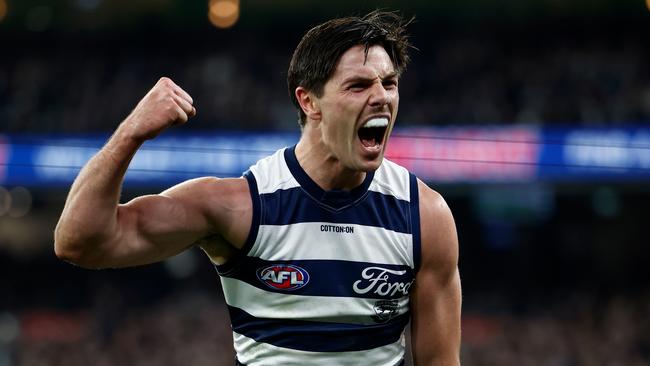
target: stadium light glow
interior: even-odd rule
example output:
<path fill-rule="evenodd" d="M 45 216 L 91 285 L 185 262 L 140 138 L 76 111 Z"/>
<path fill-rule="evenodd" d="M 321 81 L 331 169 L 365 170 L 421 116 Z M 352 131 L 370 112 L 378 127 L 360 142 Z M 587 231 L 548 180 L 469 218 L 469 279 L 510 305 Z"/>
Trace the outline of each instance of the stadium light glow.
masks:
<path fill-rule="evenodd" d="M 239 0 L 210 0 L 209 5 L 208 17 L 210 21 L 215 27 L 222 28 L 228 28 L 233 26 L 239 18 L 240 8 Z"/>
<path fill-rule="evenodd" d="M 8 9 L 6 0 L 0 0 L 0 22 L 2 22 L 6 16 L 8 11 Z"/>

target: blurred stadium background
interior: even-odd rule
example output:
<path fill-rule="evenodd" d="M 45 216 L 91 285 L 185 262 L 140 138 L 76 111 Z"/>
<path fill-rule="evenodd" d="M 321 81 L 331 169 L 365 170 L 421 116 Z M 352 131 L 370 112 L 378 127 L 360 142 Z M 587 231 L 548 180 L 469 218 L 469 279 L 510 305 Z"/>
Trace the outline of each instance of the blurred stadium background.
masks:
<path fill-rule="evenodd" d="M 124 200 L 139 194 L 157 192 L 181 180 L 202 175 L 236 176 L 260 156 L 298 140 L 296 116 L 287 96 L 285 75 L 291 53 L 305 29 L 335 15 L 360 14 L 381 6 L 418 17 L 413 27 L 414 61 L 401 82 L 401 108 L 388 156 L 412 169 L 446 197 L 455 214 L 461 245 L 460 266 L 464 290 L 462 364 L 467 365 L 650 365 L 649 219 L 650 195 L 650 18 L 643 0 L 350 1 L 246 0 L 185 1 L 177 0 L 0 0 L 0 365 L 228 365 L 233 363 L 229 327 L 216 271 L 197 249 L 160 264 L 123 270 L 88 271 L 62 262 L 53 256 L 52 233 L 69 185 L 77 172 L 160 76 L 170 76 L 193 96 L 199 115 L 186 127 L 169 131 L 138 153 L 124 187 Z"/>

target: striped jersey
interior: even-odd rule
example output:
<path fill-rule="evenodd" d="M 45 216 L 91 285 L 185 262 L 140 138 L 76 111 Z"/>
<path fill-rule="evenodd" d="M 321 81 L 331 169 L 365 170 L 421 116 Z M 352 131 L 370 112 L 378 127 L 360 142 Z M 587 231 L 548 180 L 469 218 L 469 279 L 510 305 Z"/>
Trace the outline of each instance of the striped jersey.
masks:
<path fill-rule="evenodd" d="M 283 149 L 260 161 L 244 174 L 248 182 L 253 203 L 253 223 L 247 240 L 239 255 L 225 264 L 217 267 L 231 319 L 237 362 L 247 366 L 270 365 L 379 365 L 393 366 L 402 364 L 405 352 L 404 329 L 409 320 L 409 293 L 419 265 L 420 241 L 420 228 L 417 179 L 404 168 L 385 159 L 375 172 L 367 173 L 363 184 L 350 191 L 324 191 L 306 174 L 297 161 L 294 147 Z"/>

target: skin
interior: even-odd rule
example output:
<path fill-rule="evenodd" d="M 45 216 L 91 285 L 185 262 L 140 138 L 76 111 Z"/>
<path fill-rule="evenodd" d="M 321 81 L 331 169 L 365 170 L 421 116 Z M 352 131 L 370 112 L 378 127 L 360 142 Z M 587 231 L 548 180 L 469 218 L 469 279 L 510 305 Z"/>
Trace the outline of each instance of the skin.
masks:
<path fill-rule="evenodd" d="M 177 254 L 194 245 L 200 245 L 216 263 L 224 263 L 232 253 L 234 248 L 241 248 L 249 231 L 252 218 L 252 206 L 246 181 L 242 178 L 232 179 L 202 178 L 187 181 L 156 195 L 141 196 L 125 204 L 119 204 L 120 189 L 126 169 L 138 148 L 148 139 L 154 138 L 172 125 L 183 124 L 196 113 L 189 95 L 168 78 L 161 78 L 121 124 L 108 142 L 86 165 L 73 183 L 55 231 L 55 253 L 60 258 L 87 268 L 125 267 L 153 263 Z"/>
<path fill-rule="evenodd" d="M 223 264 L 243 245 L 251 226 L 252 206 L 246 181 L 242 178 L 229 179 L 201 178 L 184 182 L 159 194 L 138 197 L 125 204 L 119 204 L 120 190 L 125 172 L 133 156 L 145 140 L 154 138 L 171 126 L 185 123 L 196 113 L 191 97 L 170 79 L 162 78 L 140 102 L 98 154 L 87 163 L 73 184 L 55 231 L 55 252 L 60 258 L 88 268 L 124 267 L 156 262 L 177 254 L 192 246 L 200 246 L 214 263 Z M 325 190 L 354 188 L 361 184 L 367 172 L 377 169 L 382 162 L 387 140 L 396 118 L 399 103 L 398 76 L 386 51 L 380 46 L 369 47 L 367 59 L 360 45 L 343 54 L 321 97 L 299 86 L 294 92 L 308 119 L 295 152 L 299 163 L 310 177 Z M 450 209 L 440 195 L 419 181 L 421 228 L 421 264 L 411 295 L 413 356 L 416 365 L 459 365 L 461 293 L 458 265 L 458 243 L 454 221 Z M 375 147 L 363 147 L 356 132 L 369 118 L 386 116 L 390 122 L 383 141 Z"/>
<path fill-rule="evenodd" d="M 342 55 L 332 76 L 325 85 L 323 95 L 319 97 L 299 86 L 295 92 L 297 98 L 310 123 L 306 123 L 302 137 L 296 148 L 297 158 L 308 175 L 324 189 L 351 189 L 362 183 L 366 172 L 376 170 L 382 162 L 387 140 L 396 118 L 399 103 L 398 76 L 386 51 L 380 46 L 370 47 L 366 59 L 363 46 L 357 46 L 350 49 Z M 389 126 L 382 144 L 372 148 L 367 148 L 362 145 L 357 134 L 358 129 L 372 117 L 385 117 L 389 119 Z"/>
<path fill-rule="evenodd" d="M 412 314 L 411 327 L 411 344 L 415 365 L 460 365 L 459 359 L 461 339 L 461 287 L 458 266 L 458 242 L 454 220 L 451 211 L 442 196 L 418 180 L 418 188 L 420 200 L 421 235 L 421 266 L 412 290 L 410 302 Z"/>

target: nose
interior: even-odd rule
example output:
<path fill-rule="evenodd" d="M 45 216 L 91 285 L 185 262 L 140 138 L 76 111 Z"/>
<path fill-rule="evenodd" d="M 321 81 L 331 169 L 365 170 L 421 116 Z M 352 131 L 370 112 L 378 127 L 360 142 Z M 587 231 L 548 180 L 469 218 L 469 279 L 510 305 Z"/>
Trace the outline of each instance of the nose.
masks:
<path fill-rule="evenodd" d="M 383 84 L 378 82 L 378 83 L 373 84 L 372 90 L 368 101 L 369 105 L 373 107 L 381 107 L 390 103 L 391 99 L 391 95 L 386 89 Z"/>

